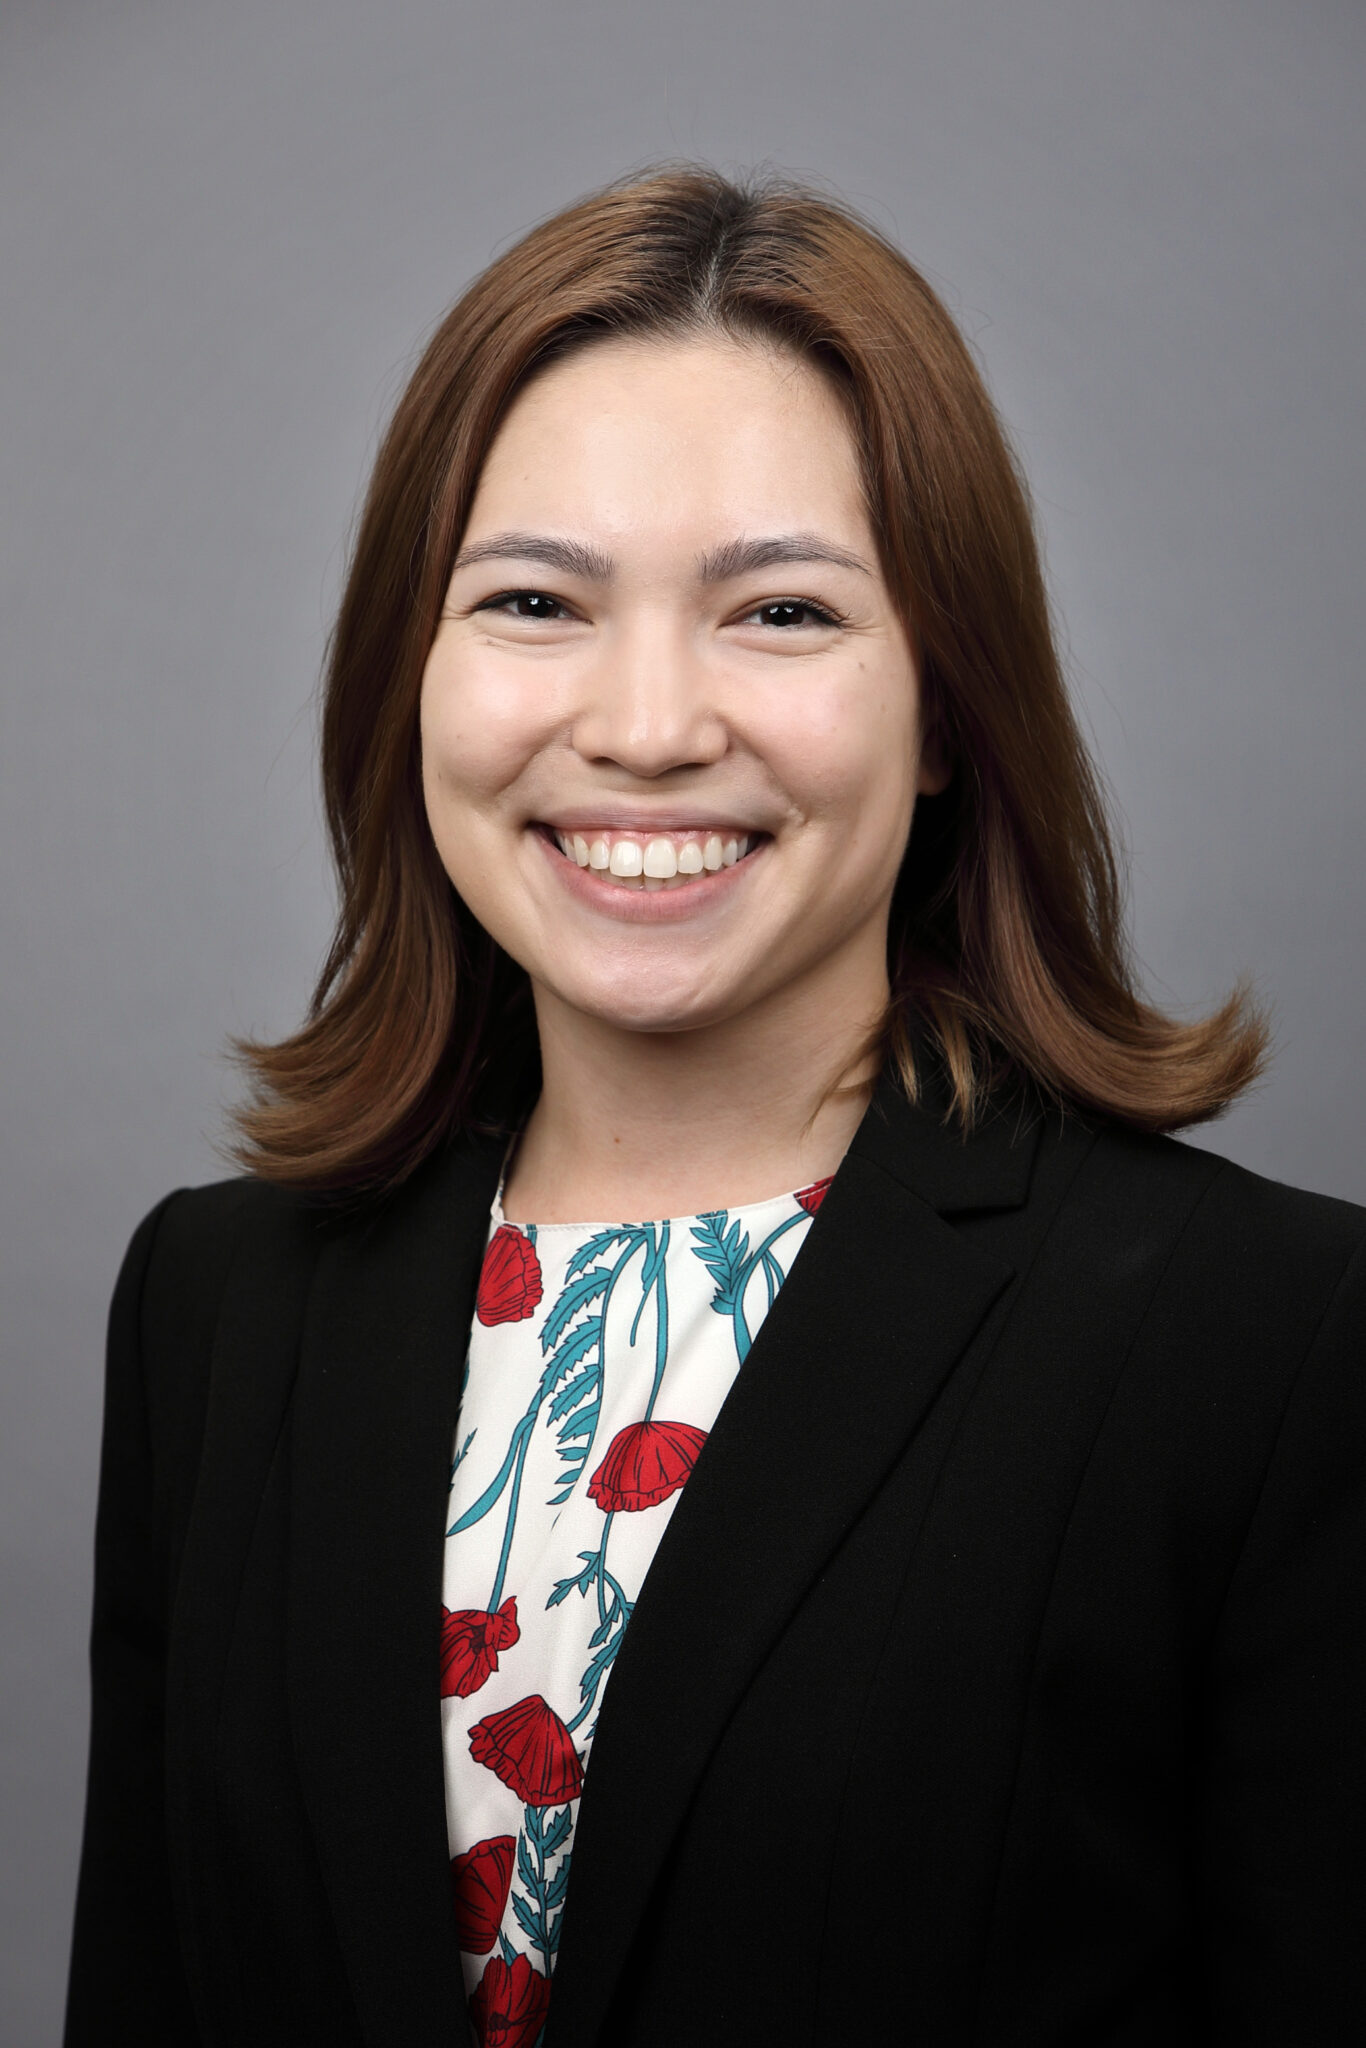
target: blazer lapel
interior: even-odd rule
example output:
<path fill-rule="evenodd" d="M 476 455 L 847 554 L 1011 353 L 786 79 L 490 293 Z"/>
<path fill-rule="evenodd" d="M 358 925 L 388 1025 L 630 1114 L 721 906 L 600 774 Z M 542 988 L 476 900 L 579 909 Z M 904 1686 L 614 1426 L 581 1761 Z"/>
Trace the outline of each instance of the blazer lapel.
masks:
<path fill-rule="evenodd" d="M 709 1755 L 751 1677 L 815 1577 L 899 1455 L 1011 1275 L 1011 1268 L 967 1242 L 939 1212 L 1019 1206 L 1026 1194 L 1038 1130 L 1004 1115 L 966 1142 L 886 1085 L 879 1091 L 711 1434 L 660 1545 L 605 1694 L 579 1823 L 547 2037 L 553 2048 L 586 2048 L 597 2039 L 648 1896 Z M 724 1606 L 714 1596 L 719 1571 L 729 1586 Z"/>
<path fill-rule="evenodd" d="M 442 1533 L 463 1356 L 500 1154 L 495 1144 L 445 1153 L 370 1220 L 337 1227 L 319 1261 L 305 1329 L 294 1418 L 289 1630 L 289 1703 L 299 1770 L 365 2036 L 378 2048 L 412 2048 L 467 2039 L 464 1990 L 453 1920 L 445 1823 L 438 1674 Z"/>

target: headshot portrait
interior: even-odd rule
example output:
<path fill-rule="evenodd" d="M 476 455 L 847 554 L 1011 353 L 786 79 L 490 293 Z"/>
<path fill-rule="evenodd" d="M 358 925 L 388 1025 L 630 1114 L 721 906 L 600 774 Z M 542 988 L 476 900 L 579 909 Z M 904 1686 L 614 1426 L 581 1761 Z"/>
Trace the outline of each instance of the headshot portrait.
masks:
<path fill-rule="evenodd" d="M 3 32 L 14 348 L 8 367 L 7 948 L 6 1973 L 15 2042 L 82 2048 L 728 2048 L 759 2040 L 1011 2048 L 1330 2048 L 1366 2033 L 1366 1117 L 1360 1085 L 1363 874 L 1361 18 L 1346 6 L 1000 5 L 650 11 L 437 5 L 187 13 L 152 5 L 20 11 Z"/>

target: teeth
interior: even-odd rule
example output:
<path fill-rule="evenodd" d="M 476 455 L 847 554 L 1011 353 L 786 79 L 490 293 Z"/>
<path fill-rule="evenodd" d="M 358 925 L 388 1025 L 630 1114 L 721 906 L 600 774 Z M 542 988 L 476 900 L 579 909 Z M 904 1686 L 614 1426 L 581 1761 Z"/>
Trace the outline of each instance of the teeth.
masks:
<path fill-rule="evenodd" d="M 598 834 L 590 838 L 582 834 L 552 830 L 552 836 L 561 853 L 572 862 L 607 876 L 624 886 L 654 890 L 677 885 L 689 878 L 736 865 L 751 848 L 751 835 L 726 836 L 719 833 L 691 836 L 654 835 L 647 840 Z"/>
<path fill-rule="evenodd" d="M 679 863 L 676 850 L 671 840 L 663 837 L 656 837 L 649 840 L 644 849 L 643 870 L 646 877 L 654 879 L 671 879 L 678 871 Z"/>

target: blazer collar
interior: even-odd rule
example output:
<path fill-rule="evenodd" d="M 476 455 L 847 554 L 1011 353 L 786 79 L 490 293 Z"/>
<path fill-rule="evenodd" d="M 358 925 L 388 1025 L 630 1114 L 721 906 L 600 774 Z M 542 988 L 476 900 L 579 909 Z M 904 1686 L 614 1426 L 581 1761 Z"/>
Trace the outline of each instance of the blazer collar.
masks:
<path fill-rule="evenodd" d="M 941 1067 L 920 1047 L 918 1061 L 919 1091 L 913 1106 L 891 1072 L 885 1072 L 851 1144 L 850 1155 L 874 1164 L 940 1215 L 1018 1208 L 1026 1201 L 1043 1120 L 1042 1106 L 1024 1086 L 1008 1090 L 992 1100 L 979 1123 L 968 1131 L 950 1117 L 951 1093 Z"/>

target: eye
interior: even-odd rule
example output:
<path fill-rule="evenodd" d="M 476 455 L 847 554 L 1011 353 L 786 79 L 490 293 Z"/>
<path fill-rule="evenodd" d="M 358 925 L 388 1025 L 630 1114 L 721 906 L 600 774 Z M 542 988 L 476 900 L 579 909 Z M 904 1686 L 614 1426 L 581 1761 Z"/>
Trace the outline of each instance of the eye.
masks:
<path fill-rule="evenodd" d="M 837 626 L 841 621 L 825 607 L 808 600 L 777 600 L 757 608 L 746 616 L 764 626 L 781 630 L 814 626 L 826 628 Z"/>
<path fill-rule="evenodd" d="M 481 612 L 501 612 L 511 617 L 528 620 L 556 622 L 573 616 L 566 605 L 545 592 L 536 590 L 518 590 L 499 593 L 483 601 L 474 608 Z"/>

